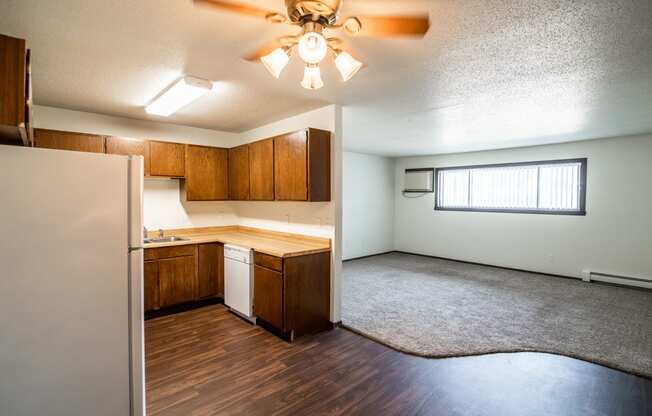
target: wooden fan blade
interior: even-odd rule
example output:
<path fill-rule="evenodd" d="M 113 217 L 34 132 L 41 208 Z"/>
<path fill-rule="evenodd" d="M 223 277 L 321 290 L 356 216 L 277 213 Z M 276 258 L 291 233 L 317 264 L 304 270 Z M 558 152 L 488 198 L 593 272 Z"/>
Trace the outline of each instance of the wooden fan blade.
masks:
<path fill-rule="evenodd" d="M 261 57 L 265 56 L 272 52 L 276 49 L 283 46 L 278 40 L 274 40 L 269 42 L 260 48 L 253 52 L 244 56 L 243 55 L 243 59 L 254 62 L 254 61 L 258 61 Z"/>
<path fill-rule="evenodd" d="M 250 16 L 264 19 L 275 22 L 283 22 L 286 20 L 285 16 L 278 13 L 253 6 L 239 3 L 234 3 L 229 1 L 213 0 L 194 0 L 195 4 L 204 6 L 223 11 L 227 11 Z"/>
<path fill-rule="evenodd" d="M 359 36 L 388 37 L 403 36 L 423 37 L 428 31 L 430 26 L 429 17 L 425 15 L 423 16 L 357 16 L 362 25 Z"/>

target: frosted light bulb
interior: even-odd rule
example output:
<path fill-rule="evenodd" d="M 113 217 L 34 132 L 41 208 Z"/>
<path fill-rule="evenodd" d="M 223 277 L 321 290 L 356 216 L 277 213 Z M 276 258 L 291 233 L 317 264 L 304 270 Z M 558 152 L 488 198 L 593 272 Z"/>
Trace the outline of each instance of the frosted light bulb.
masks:
<path fill-rule="evenodd" d="M 349 80 L 359 72 L 359 70 L 363 67 L 363 63 L 359 61 L 352 57 L 349 53 L 345 51 L 341 51 L 337 56 L 335 60 L 335 64 L 342 77 L 343 81 L 345 82 Z"/>
<path fill-rule="evenodd" d="M 289 61 L 289 57 L 286 51 L 282 48 L 278 48 L 269 54 L 260 58 L 261 61 L 269 72 L 276 78 L 278 79 L 281 73 L 288 63 Z"/>
<path fill-rule="evenodd" d="M 319 89 L 323 87 L 323 82 L 321 76 L 320 69 L 318 65 L 306 65 L 304 73 L 304 78 L 301 84 L 304 88 L 312 90 Z"/>
<path fill-rule="evenodd" d="M 326 56 L 328 49 L 326 40 L 320 33 L 314 32 L 308 32 L 302 36 L 299 42 L 298 47 L 299 54 L 302 60 L 308 64 L 319 64 Z"/>

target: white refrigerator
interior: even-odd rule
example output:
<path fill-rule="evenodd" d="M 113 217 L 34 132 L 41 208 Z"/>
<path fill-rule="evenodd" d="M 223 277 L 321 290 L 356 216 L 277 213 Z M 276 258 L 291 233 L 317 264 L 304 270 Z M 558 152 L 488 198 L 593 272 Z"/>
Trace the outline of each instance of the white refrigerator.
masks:
<path fill-rule="evenodd" d="M 8 146 L 0 146 L 0 414 L 13 416 L 34 415 L 66 416 L 87 415 L 103 416 L 144 415 L 144 398 L 142 198 L 143 180 L 143 158 Z"/>

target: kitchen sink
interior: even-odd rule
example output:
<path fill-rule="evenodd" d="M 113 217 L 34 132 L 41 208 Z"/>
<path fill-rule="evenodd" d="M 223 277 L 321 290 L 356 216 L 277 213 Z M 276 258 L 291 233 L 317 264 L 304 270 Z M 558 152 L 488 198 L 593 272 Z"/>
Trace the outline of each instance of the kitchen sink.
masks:
<path fill-rule="evenodd" d="M 166 243 L 180 241 L 185 241 L 189 239 L 181 237 L 175 236 L 168 236 L 168 237 L 146 238 L 144 238 L 144 242 L 145 244 L 152 243 Z"/>

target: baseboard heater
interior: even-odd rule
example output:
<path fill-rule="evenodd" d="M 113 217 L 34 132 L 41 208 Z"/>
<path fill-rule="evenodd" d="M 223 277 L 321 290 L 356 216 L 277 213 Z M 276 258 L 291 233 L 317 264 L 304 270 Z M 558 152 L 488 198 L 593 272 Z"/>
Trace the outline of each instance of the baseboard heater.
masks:
<path fill-rule="evenodd" d="M 600 272 L 587 270 L 582 270 L 583 275 L 582 280 L 587 282 L 594 281 L 599 281 L 617 284 L 647 288 L 652 290 L 652 280 L 638 277 L 625 276 L 613 273 Z"/>

